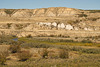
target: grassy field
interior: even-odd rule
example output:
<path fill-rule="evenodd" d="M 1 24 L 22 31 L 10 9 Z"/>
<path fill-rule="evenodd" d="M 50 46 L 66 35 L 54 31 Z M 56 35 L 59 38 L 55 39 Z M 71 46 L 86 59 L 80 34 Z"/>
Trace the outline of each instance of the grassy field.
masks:
<path fill-rule="evenodd" d="M 5 55 L 4 53 L 6 52 L 7 53 L 7 50 L 9 52 L 9 55 L 6 57 L 6 62 L 3 65 L 1 64 L 0 67 L 100 67 L 100 48 L 99 48 L 99 43 L 85 42 L 84 40 L 83 42 L 77 42 L 77 41 L 73 41 L 73 40 L 63 40 L 63 39 L 50 39 L 50 38 L 47 39 L 47 38 L 38 38 L 38 37 L 21 37 L 21 38 L 18 38 L 18 41 L 13 41 L 13 40 L 10 40 L 16 38 L 16 37 L 11 37 L 11 36 L 7 37 L 7 38 L 5 37 L 5 38 L 3 38 L 3 40 L 1 39 L 0 42 L 2 45 L 0 45 L 0 52 L 2 54 L 3 53 Z M 17 52 L 14 53 L 12 53 L 12 51 L 11 51 L 12 49 L 11 49 L 11 46 L 13 46 L 14 50 L 17 48 L 18 50 Z M 23 57 L 26 58 L 27 56 L 29 56 L 29 55 L 32 57 L 29 57 L 27 60 L 23 61 L 20 60 L 20 58 L 23 58 Z M 7 38 L 9 38 L 8 40 Z M 46 56 L 44 57 L 44 55 Z M 20 58 L 18 56 L 20 56 Z M 26 57 L 24 57 L 25 55 Z M 20 47 L 17 47 L 20 46 Z M 10 47 L 10 50 L 9 50 Z M 17 45 L 19 45 L 17 46 Z M 19 48 L 21 48 L 19 49 Z M 64 50 L 62 51 L 62 50 Z M 31 52 L 29 53 L 29 52 Z M 32 53 L 30 54 L 30 53 Z M 27 55 L 27 54 L 29 54 Z M 32 54 L 32 56 L 31 55 Z M 4 44 L 5 44 L 5 45 Z M 65 51 L 66 50 L 66 51 Z M 29 51 L 29 52 L 28 52 Z M 28 52 L 28 53 L 27 53 Z M 23 53 L 23 54 L 22 54 Z M 24 53 L 25 53 L 25 54 Z M 20 54 L 21 54 L 21 55 Z M 24 54 L 24 55 L 23 55 Z M 22 55 L 22 56 L 21 55 Z"/>
<path fill-rule="evenodd" d="M 47 38 L 49 39 L 41 38 L 39 39 L 35 37 L 36 38 L 27 38 L 23 37 L 18 39 L 20 40 L 18 41 L 23 41 L 24 42 L 25 40 L 25 43 L 34 43 L 35 44 L 36 43 L 41 44 L 54 45 L 64 45 L 77 46 L 94 46 L 92 47 L 96 46 L 94 47 L 98 46 L 98 48 L 100 44 L 99 43 L 85 42 L 80 42 L 72 40 L 69 40 L 65 39 L 67 40 L 63 39 L 53 39 Z"/>
<path fill-rule="evenodd" d="M 90 52 L 92 53 L 86 53 L 78 51 L 72 50 L 70 50 L 69 53 L 69 58 L 62 59 L 60 58 L 55 58 L 51 59 L 51 58 L 46 59 L 44 58 L 45 59 L 41 58 L 31 58 L 26 61 L 20 61 L 14 57 L 16 57 L 16 54 L 10 54 L 10 59 L 7 59 L 6 63 L 4 64 L 6 65 L 0 65 L 0 67 L 99 67 L 100 65 L 100 53 L 95 53 L 97 54 Z M 0 48 L 2 46 L 1 44 Z M 30 49 L 29 49 L 29 50 L 33 51 Z M 41 49 L 40 47 L 39 49 Z M 87 49 L 89 49 L 88 47 Z"/>

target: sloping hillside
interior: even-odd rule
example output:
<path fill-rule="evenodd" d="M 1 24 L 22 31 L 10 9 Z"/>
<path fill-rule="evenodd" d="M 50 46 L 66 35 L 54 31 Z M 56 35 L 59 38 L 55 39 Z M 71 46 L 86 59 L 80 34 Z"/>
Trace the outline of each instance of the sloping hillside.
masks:
<path fill-rule="evenodd" d="M 0 34 L 16 35 L 20 37 L 29 35 L 30 33 L 32 36 L 45 35 L 49 36 L 51 35 L 55 35 L 57 36 L 61 34 L 61 35 L 66 36 L 64 35 L 69 36 L 83 36 L 81 37 L 88 36 L 99 36 L 100 30 L 100 10 L 81 10 L 72 8 L 60 7 L 52 7 L 48 8 L 32 9 L 0 9 Z"/>

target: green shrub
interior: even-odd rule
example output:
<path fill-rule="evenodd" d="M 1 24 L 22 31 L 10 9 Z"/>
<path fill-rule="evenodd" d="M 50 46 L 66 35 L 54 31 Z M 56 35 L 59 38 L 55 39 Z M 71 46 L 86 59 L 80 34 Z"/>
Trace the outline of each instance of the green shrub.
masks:
<path fill-rule="evenodd" d="M 48 57 L 48 53 L 47 49 L 43 49 L 42 56 L 43 58 L 47 58 Z"/>
<path fill-rule="evenodd" d="M 7 23 L 8 28 L 10 28 L 12 23 Z"/>
<path fill-rule="evenodd" d="M 100 18 L 90 18 L 90 20 L 95 21 Z"/>
<path fill-rule="evenodd" d="M 0 64 L 3 65 L 5 64 L 7 56 L 9 56 L 9 54 L 8 50 L 3 51 L 1 52 L 0 50 Z"/>
<path fill-rule="evenodd" d="M 20 51 L 21 49 L 20 45 L 10 45 L 9 50 L 12 52 L 10 53 L 15 53 Z"/>
<path fill-rule="evenodd" d="M 71 20 L 67 21 L 67 23 L 72 25 L 75 24 L 79 23 L 79 20 L 72 21 L 74 20 Z"/>
<path fill-rule="evenodd" d="M 100 54 L 100 49 L 93 48 L 89 48 L 89 49 L 86 48 L 82 50 L 83 53 L 94 54 Z"/>
<path fill-rule="evenodd" d="M 8 14 L 13 14 L 14 13 L 14 9 L 5 9 L 5 12 Z"/>
<path fill-rule="evenodd" d="M 59 57 L 63 59 L 68 58 L 69 58 L 68 50 L 62 49 L 60 51 Z"/>
<path fill-rule="evenodd" d="M 24 25 L 22 24 L 16 24 L 17 29 L 22 29 Z"/>
<path fill-rule="evenodd" d="M 73 51 L 78 51 L 83 53 L 94 54 L 100 54 L 100 49 L 99 48 L 95 49 L 97 48 L 85 48 L 78 46 L 74 46 L 69 49 Z"/>
<path fill-rule="evenodd" d="M 32 38 L 32 35 L 30 34 L 25 37 L 29 38 Z"/>
<path fill-rule="evenodd" d="M 24 48 L 29 47 L 34 48 L 32 47 L 39 48 L 48 48 L 53 46 L 51 45 L 39 43 L 37 43 L 33 42 L 35 43 L 31 42 L 29 43 L 24 43 L 20 46 Z"/>
<path fill-rule="evenodd" d="M 11 37 L 4 35 L 0 35 L 0 41 L 1 45 L 2 43 L 6 43 L 5 44 L 10 41 L 9 37 L 10 38 Z M 8 40 L 9 40 L 9 41 L 8 41 Z"/>
<path fill-rule="evenodd" d="M 4 35 L 0 35 L 0 44 L 8 44 L 6 45 L 12 44 L 16 44 L 20 42 L 15 42 L 11 39 L 16 38 L 18 37 L 14 35 L 8 35 L 2 34 Z"/>
<path fill-rule="evenodd" d="M 90 40 L 83 40 L 80 42 L 85 43 L 92 43 L 92 41 Z"/>
<path fill-rule="evenodd" d="M 70 50 L 75 51 L 79 51 L 83 50 L 83 48 L 79 46 L 74 46 L 70 47 Z"/>
<path fill-rule="evenodd" d="M 87 17 L 87 15 L 82 13 L 83 14 L 78 14 L 78 17 Z"/>
<path fill-rule="evenodd" d="M 78 39 L 78 37 L 75 37 L 75 39 Z"/>
<path fill-rule="evenodd" d="M 86 10 L 89 11 L 91 13 L 100 13 L 100 10 Z"/>
<path fill-rule="evenodd" d="M 1 54 L 0 55 L 0 64 L 3 65 L 4 65 L 4 64 L 6 61 L 6 57 Z"/>
<path fill-rule="evenodd" d="M 32 53 L 31 55 L 30 51 L 21 51 L 17 54 L 20 61 L 25 61 L 31 58 L 32 57 Z"/>
<path fill-rule="evenodd" d="M 56 37 L 56 35 L 52 34 L 51 33 L 50 37 Z"/>

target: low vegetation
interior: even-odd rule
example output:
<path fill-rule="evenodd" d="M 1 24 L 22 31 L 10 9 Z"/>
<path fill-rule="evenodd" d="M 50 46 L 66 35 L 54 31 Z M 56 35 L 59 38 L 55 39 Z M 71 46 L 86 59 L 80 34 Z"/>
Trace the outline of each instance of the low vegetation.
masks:
<path fill-rule="evenodd" d="M 9 49 L 11 52 L 12 53 L 16 53 L 20 51 L 21 50 L 20 45 L 10 45 Z"/>
<path fill-rule="evenodd" d="M 82 14 L 78 14 L 78 17 L 86 17 L 89 16 L 83 13 Z"/>
<path fill-rule="evenodd" d="M 32 57 L 32 53 L 31 55 L 30 51 L 24 51 L 26 50 L 22 51 L 21 51 L 17 54 L 20 61 L 25 61 L 31 58 Z"/>
<path fill-rule="evenodd" d="M 47 58 L 48 57 L 48 53 L 50 53 L 46 50 L 48 49 L 43 49 L 42 56 L 43 58 Z"/>
<path fill-rule="evenodd" d="M 100 13 L 100 10 L 86 10 L 89 11 L 91 13 Z"/>
<path fill-rule="evenodd" d="M 69 54 L 68 50 L 65 49 L 61 49 L 60 52 L 60 58 L 65 59 L 65 58 L 69 58 Z"/>
<path fill-rule="evenodd" d="M 0 51 L 0 66 L 3 67 L 28 67 L 26 66 L 31 67 L 49 67 L 53 66 L 54 67 L 54 66 L 59 67 L 67 67 L 65 66 L 72 67 L 83 67 L 81 66 L 85 67 L 89 66 L 92 67 L 92 66 L 94 67 L 99 66 L 100 54 L 100 48 L 98 47 L 99 45 L 99 43 L 94 43 L 90 40 L 87 40 L 87 38 L 90 38 L 92 37 L 88 37 L 85 39 L 79 42 L 78 41 L 62 39 L 55 39 L 36 37 L 31 37 L 30 35 L 27 37 L 18 38 L 18 40 L 17 41 L 11 40 L 17 37 L 15 36 L 8 36 L 10 37 L 6 36 L 10 39 L 9 40 L 11 39 L 10 43 L 6 38 L 6 37 L 3 39 L 1 44 L 5 44 L 3 43 L 7 42 L 5 43 L 9 45 L 4 45 L 0 45 L 1 48 L 0 49 L 1 53 Z M 74 39 L 79 39 L 78 37 Z M 5 46 L 3 47 L 1 46 Z M 7 49 L 6 47 L 7 46 Z"/>
<path fill-rule="evenodd" d="M 3 65 L 5 64 L 6 60 L 6 56 L 4 56 L 1 52 L 0 54 L 0 64 Z"/>
<path fill-rule="evenodd" d="M 75 20 L 75 21 L 70 20 L 66 22 L 70 24 L 71 24 L 71 25 L 79 23 L 79 20 Z"/>
<path fill-rule="evenodd" d="M 11 15 L 12 14 L 13 14 L 15 10 L 13 9 L 5 9 L 5 11 L 6 13 Z"/>
<path fill-rule="evenodd" d="M 9 56 L 9 52 L 7 48 L 1 47 L 0 48 L 0 63 L 1 65 L 5 65 L 6 60 L 7 62 L 7 57 Z"/>

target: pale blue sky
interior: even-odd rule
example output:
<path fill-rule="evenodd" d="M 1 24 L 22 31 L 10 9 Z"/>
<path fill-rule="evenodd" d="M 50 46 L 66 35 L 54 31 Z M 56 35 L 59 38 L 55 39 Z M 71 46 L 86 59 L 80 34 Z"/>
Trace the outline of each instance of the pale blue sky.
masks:
<path fill-rule="evenodd" d="M 31 9 L 40 8 L 55 7 L 67 7 L 71 8 L 86 9 L 100 9 L 100 0 L 0 0 L 0 10 L 1 8 L 14 9 Z"/>

